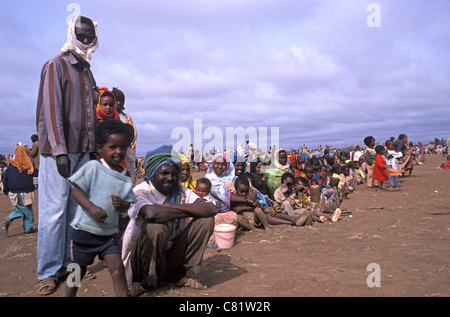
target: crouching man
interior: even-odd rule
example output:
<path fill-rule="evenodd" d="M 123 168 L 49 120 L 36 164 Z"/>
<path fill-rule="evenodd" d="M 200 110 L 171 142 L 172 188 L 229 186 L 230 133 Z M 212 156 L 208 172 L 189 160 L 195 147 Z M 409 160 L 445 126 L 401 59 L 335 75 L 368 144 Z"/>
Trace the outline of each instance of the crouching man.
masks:
<path fill-rule="evenodd" d="M 184 286 L 196 289 L 206 289 L 206 286 L 195 279 L 194 275 L 199 272 L 206 244 L 214 229 L 214 217 L 216 211 L 215 204 L 203 201 L 191 190 L 181 185 L 180 181 L 181 165 L 181 159 L 177 154 L 172 152 L 170 146 L 163 146 L 155 150 L 147 153 L 144 164 L 145 174 L 145 181 L 133 188 L 137 201 L 129 210 L 130 221 L 125 232 L 123 239 L 122 257 L 125 266 L 129 288 L 131 296 L 137 296 L 149 291 L 161 282 L 174 282 L 180 287 Z M 187 225 L 186 218 L 192 218 Z"/>

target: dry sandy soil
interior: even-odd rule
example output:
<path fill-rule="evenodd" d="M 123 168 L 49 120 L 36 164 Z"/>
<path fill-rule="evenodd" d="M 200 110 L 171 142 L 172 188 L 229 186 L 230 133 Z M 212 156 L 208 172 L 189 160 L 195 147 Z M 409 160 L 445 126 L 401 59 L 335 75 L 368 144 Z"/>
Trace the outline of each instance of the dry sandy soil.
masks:
<path fill-rule="evenodd" d="M 145 296 L 160 297 L 221 297 L 386 297 L 450 297 L 450 254 L 449 250 L 450 230 L 450 176 L 450 171 L 436 168 L 444 158 L 437 155 L 427 155 L 425 165 L 415 165 L 412 176 L 400 178 L 401 186 L 394 190 L 379 192 L 360 185 L 341 206 L 351 212 L 352 216 L 344 216 L 336 223 L 316 223 L 311 227 L 274 226 L 271 233 L 260 230 L 238 233 L 234 247 L 222 250 L 206 249 L 203 270 L 198 278 L 209 286 L 207 290 L 195 290 L 168 285 L 164 285 Z M 8 237 L 0 236 L 0 297 L 35 297 L 36 273 L 36 234 L 22 234 L 22 222 L 19 218 L 11 224 Z M 91 278 L 83 280 L 78 297 L 110 297 L 114 295 L 108 271 L 100 261 L 88 268 L 92 274 Z M 7 196 L 0 194 L 0 218 L 6 217 L 12 209 Z M 51 297 L 62 297 L 65 286 L 61 285 Z M 379 272 L 367 267 L 374 263 L 379 266 Z M 367 284 L 379 280 L 379 286 Z M 374 278 L 376 272 L 380 273 L 378 280 Z M 33 209 L 37 216 L 37 204 Z"/>

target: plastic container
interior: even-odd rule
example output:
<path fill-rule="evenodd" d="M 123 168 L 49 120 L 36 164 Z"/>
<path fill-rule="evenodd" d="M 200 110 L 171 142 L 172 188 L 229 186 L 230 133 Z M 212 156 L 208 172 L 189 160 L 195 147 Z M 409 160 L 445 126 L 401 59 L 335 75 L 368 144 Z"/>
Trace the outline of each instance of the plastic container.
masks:
<path fill-rule="evenodd" d="M 214 229 L 215 233 L 215 242 L 218 248 L 223 249 L 228 249 L 232 247 L 233 247 L 234 243 L 235 237 L 236 226 L 229 224 L 217 224 Z"/>

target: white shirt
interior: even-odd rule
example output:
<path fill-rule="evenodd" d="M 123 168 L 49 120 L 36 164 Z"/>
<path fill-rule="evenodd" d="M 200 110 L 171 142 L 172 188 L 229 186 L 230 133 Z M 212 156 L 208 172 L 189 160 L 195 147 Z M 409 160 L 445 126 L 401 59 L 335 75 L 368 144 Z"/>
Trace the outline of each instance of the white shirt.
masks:
<path fill-rule="evenodd" d="M 131 205 L 128 211 L 128 213 L 130 220 L 123 237 L 122 255 L 122 259 L 124 263 L 126 273 L 127 281 L 130 284 L 132 280 L 132 273 L 131 264 L 129 259 L 131 252 L 135 245 L 140 234 L 142 225 L 144 224 L 145 220 L 139 213 L 141 208 L 146 205 L 159 205 L 168 204 L 167 197 L 158 191 L 151 182 L 142 182 L 133 189 L 135 195 L 137 200 L 136 203 Z M 191 190 L 183 186 L 182 187 L 182 199 L 181 203 L 185 204 L 193 203 L 200 197 Z M 178 224 L 182 226 L 185 225 L 185 219 L 183 217 Z"/>
<path fill-rule="evenodd" d="M 250 157 L 250 161 L 251 160 L 253 161 L 255 159 L 256 159 L 258 153 L 258 149 L 256 144 L 251 142 L 249 142 L 248 145 Z"/>
<path fill-rule="evenodd" d="M 362 151 L 356 151 L 353 156 L 353 160 L 355 161 L 359 161 L 360 157 L 364 154 L 363 153 Z"/>
<path fill-rule="evenodd" d="M 393 150 L 387 150 L 387 155 L 393 155 L 393 158 L 389 159 L 386 159 L 386 164 L 392 166 L 393 169 L 398 169 L 400 168 L 398 163 L 397 158 L 399 158 L 403 156 L 401 152 L 396 152 Z"/>

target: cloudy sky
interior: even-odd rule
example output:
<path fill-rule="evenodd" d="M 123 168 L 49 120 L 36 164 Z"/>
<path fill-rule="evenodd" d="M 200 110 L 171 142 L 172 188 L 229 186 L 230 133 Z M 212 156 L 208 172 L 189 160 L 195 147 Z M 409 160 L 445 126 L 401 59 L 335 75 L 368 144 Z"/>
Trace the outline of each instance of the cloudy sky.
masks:
<path fill-rule="evenodd" d="M 92 70 L 99 86 L 118 87 L 126 94 L 125 112 L 132 116 L 138 131 L 137 151 L 140 156 L 159 145 L 192 143 L 201 151 L 213 144 L 223 144 L 228 148 L 233 141 L 226 137 L 227 126 L 232 131 L 257 132 L 256 139 L 261 148 L 274 142 L 287 149 L 305 144 L 311 147 L 328 144 L 338 147 L 361 143 L 365 136 L 372 135 L 380 142 L 402 133 L 408 134 L 410 140 L 427 142 L 436 138 L 447 138 L 450 132 L 450 0 L 421 1 L 417 0 L 376 1 L 352 0 L 309 1 L 299 0 L 201 0 L 95 1 L 1 1 L 0 102 L 2 109 L 0 132 L 0 153 L 12 153 L 16 142 L 31 143 L 30 136 L 35 132 L 35 112 L 41 68 L 48 59 L 58 54 L 67 37 L 67 21 L 78 11 L 98 22 L 99 48 L 93 55 Z"/>

